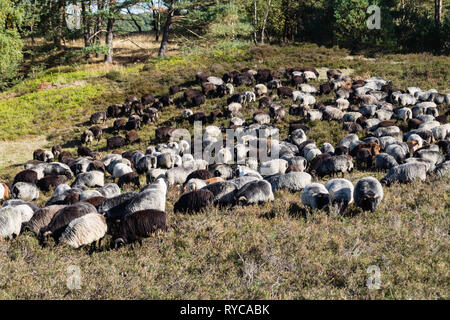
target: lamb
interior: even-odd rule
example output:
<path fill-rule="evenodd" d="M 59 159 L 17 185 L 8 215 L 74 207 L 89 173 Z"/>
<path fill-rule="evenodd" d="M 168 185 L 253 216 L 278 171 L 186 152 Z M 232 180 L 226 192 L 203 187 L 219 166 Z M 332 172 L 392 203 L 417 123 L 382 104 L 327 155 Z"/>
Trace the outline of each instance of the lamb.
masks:
<path fill-rule="evenodd" d="M 234 203 L 242 206 L 243 205 L 259 204 L 261 203 L 270 201 L 274 201 L 274 196 L 272 190 L 271 184 L 267 181 L 263 180 L 252 181 L 247 183 L 235 193 L 234 199 Z"/>
<path fill-rule="evenodd" d="M 330 196 L 330 200 L 333 205 L 337 205 L 338 211 L 339 213 L 343 213 L 349 204 L 353 202 L 353 193 L 354 189 L 353 185 L 349 180 L 343 179 L 332 179 L 326 183 L 325 187 L 328 191 Z"/>
<path fill-rule="evenodd" d="M 96 124 L 103 123 L 106 121 L 107 117 L 106 112 L 102 111 L 100 111 L 91 115 L 90 120 L 90 124 L 92 125 Z"/>
<path fill-rule="evenodd" d="M 90 213 L 98 213 L 94 206 L 89 203 L 85 202 L 79 202 L 72 205 L 66 206 L 55 213 L 48 225 L 40 229 L 39 234 L 40 241 L 44 240 L 45 237 L 50 236 L 57 242 L 61 235 L 64 231 L 71 221 Z"/>
<path fill-rule="evenodd" d="M 12 188 L 11 193 L 12 198 L 24 200 L 28 200 L 33 201 L 38 199 L 39 197 L 39 190 L 37 186 L 33 184 L 24 182 L 19 182 L 15 184 L 14 184 Z"/>
<path fill-rule="evenodd" d="M 313 209 L 318 209 L 320 210 L 330 205 L 330 196 L 328 191 L 322 184 L 318 183 L 312 183 L 307 185 L 301 195 L 301 200 L 302 204 L 308 206 Z"/>
<path fill-rule="evenodd" d="M 183 194 L 175 204 L 174 207 L 174 212 L 191 213 L 198 212 L 203 210 L 209 207 L 213 204 L 214 200 L 214 194 L 210 191 L 206 189 L 199 189 L 201 190 L 196 190 Z"/>
<path fill-rule="evenodd" d="M 62 175 L 48 175 L 39 180 L 38 181 L 36 185 L 42 191 L 47 192 L 61 184 L 65 183 L 68 180 L 66 176 Z"/>
<path fill-rule="evenodd" d="M 356 184 L 354 190 L 354 200 L 356 205 L 366 211 L 369 210 L 373 213 L 376 208 L 381 202 L 384 196 L 383 190 L 380 182 L 376 178 L 372 177 L 366 177 L 359 180 Z"/>
<path fill-rule="evenodd" d="M 76 248 L 93 243 L 98 241 L 99 245 L 101 240 L 105 235 L 107 230 L 107 226 L 106 222 L 105 217 L 97 213 L 90 213 L 85 215 L 71 221 L 65 230 L 62 234 L 58 241 L 60 243 L 66 244 L 72 247 Z"/>
<path fill-rule="evenodd" d="M 312 178 L 311 175 L 305 172 L 300 172 L 293 171 L 283 174 L 278 174 L 265 178 L 272 185 L 272 190 L 287 189 L 290 191 L 294 192 L 303 190 L 306 186 L 312 182 Z"/>
<path fill-rule="evenodd" d="M 112 243 L 114 248 L 117 249 L 123 245 L 136 242 L 136 241 L 142 245 L 142 238 L 147 238 L 158 230 L 167 230 L 166 220 L 166 216 L 165 212 L 154 210 L 143 210 L 126 215 L 119 223 L 117 232 L 114 234 Z"/>
<path fill-rule="evenodd" d="M 7 239 L 14 238 L 20 234 L 22 223 L 22 219 L 21 215 L 17 213 L 17 210 L 13 207 L 4 207 L 0 209 L 0 239 Z"/>
<path fill-rule="evenodd" d="M 46 227 L 50 222 L 54 215 L 60 210 L 66 206 L 64 205 L 50 205 L 35 212 L 31 219 L 27 222 L 23 224 L 23 230 L 32 232 L 38 236 L 40 229 Z"/>
<path fill-rule="evenodd" d="M 380 153 L 375 156 L 375 167 L 378 171 L 382 170 L 384 171 L 389 170 L 393 167 L 398 166 L 398 162 L 396 160 L 392 155 L 385 153 Z"/>
<path fill-rule="evenodd" d="M 424 181 L 426 178 L 427 165 L 423 163 L 417 162 L 411 162 L 396 166 L 391 168 L 387 175 L 380 181 L 388 186 L 395 182 L 406 183 L 412 182 L 417 179 Z"/>

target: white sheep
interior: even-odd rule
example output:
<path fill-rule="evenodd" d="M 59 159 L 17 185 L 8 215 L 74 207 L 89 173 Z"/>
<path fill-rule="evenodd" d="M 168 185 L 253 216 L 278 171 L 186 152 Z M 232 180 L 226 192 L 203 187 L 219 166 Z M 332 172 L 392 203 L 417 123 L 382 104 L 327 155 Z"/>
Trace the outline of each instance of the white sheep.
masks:
<path fill-rule="evenodd" d="M 20 213 L 12 207 L 4 207 L 0 209 L 0 238 L 7 239 L 17 236 L 20 234 L 22 223 L 22 217 Z"/>
<path fill-rule="evenodd" d="M 112 176 L 115 178 L 120 178 L 122 175 L 133 172 L 132 168 L 128 165 L 123 163 L 117 163 L 113 168 Z"/>
<path fill-rule="evenodd" d="M 353 185 L 349 180 L 345 179 L 341 179 L 332 179 L 326 183 L 325 187 L 328 191 L 330 195 L 330 199 L 332 204 L 337 204 L 339 212 L 342 213 L 346 208 L 349 204 L 353 202 L 353 193 L 354 189 Z"/>
<path fill-rule="evenodd" d="M 327 189 L 323 185 L 319 183 L 312 183 L 307 185 L 301 195 L 301 200 L 302 204 L 310 207 L 313 209 L 321 209 L 329 205 L 330 201 L 329 193 Z"/>
<path fill-rule="evenodd" d="M 61 243 L 66 244 L 72 247 L 77 248 L 82 247 L 80 246 L 88 245 L 94 242 L 99 241 L 104 237 L 107 231 L 107 226 L 105 218 L 103 215 L 96 213 L 90 213 L 78 218 L 71 221 L 62 234 L 58 242 Z"/>
<path fill-rule="evenodd" d="M 37 186 L 33 184 L 24 182 L 19 182 L 15 184 L 14 184 L 11 191 L 12 198 L 16 199 L 27 200 L 33 201 L 38 199 L 39 197 L 39 190 Z"/>

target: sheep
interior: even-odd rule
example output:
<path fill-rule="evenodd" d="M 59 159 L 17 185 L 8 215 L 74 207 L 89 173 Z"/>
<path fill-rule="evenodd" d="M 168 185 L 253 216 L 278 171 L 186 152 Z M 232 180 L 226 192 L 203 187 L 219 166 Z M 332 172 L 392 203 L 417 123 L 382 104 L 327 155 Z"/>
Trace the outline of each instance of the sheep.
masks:
<path fill-rule="evenodd" d="M 64 207 L 55 213 L 48 225 L 40 229 L 39 234 L 40 241 L 44 240 L 45 237 L 50 236 L 57 242 L 61 235 L 64 231 L 71 221 L 90 213 L 98 213 L 95 207 L 89 203 L 85 202 L 78 202 L 78 203 Z"/>
<path fill-rule="evenodd" d="M 86 144 L 92 143 L 93 139 L 94 141 L 94 136 L 93 132 L 89 130 L 86 130 L 82 133 L 81 138 L 81 143 Z"/>
<path fill-rule="evenodd" d="M 33 152 L 33 158 L 34 160 L 38 160 L 44 162 L 49 162 L 54 159 L 54 156 L 52 152 L 47 150 L 39 149 L 38 149 Z"/>
<path fill-rule="evenodd" d="M 450 123 L 447 123 L 447 124 L 436 126 L 430 129 L 432 130 L 433 136 L 436 141 L 439 140 L 446 140 L 449 135 L 450 137 Z"/>
<path fill-rule="evenodd" d="M 13 185 L 17 183 L 18 182 L 28 182 L 26 183 L 36 184 L 38 180 L 38 174 L 36 171 L 29 169 L 28 170 L 24 170 L 17 173 L 14 179 L 13 184 Z M 43 176 L 39 177 L 42 178 L 42 177 Z"/>
<path fill-rule="evenodd" d="M 289 137 L 289 141 L 290 141 L 296 145 L 298 146 L 302 143 L 307 140 L 307 137 L 303 129 L 297 129 L 293 131 Z"/>
<path fill-rule="evenodd" d="M 17 211 L 14 207 L 4 207 L 0 209 L 0 239 L 7 239 L 14 238 L 20 234 L 22 223 L 22 217 Z"/>
<path fill-rule="evenodd" d="M 35 212 L 31 219 L 23 224 L 23 230 L 33 232 L 37 236 L 40 230 L 40 229 L 46 227 L 50 222 L 54 215 L 60 210 L 66 206 L 64 205 L 49 205 Z"/>
<path fill-rule="evenodd" d="M 353 164 L 352 157 L 347 155 L 337 155 L 339 156 L 334 156 L 324 159 L 322 163 L 320 163 L 316 169 L 312 165 L 310 170 L 311 174 L 316 175 L 320 177 L 327 175 L 331 175 L 332 177 L 339 172 L 342 173 L 343 178 L 345 173 L 351 173 L 353 169 Z"/>
<path fill-rule="evenodd" d="M 321 154 L 321 151 L 317 148 L 314 145 L 314 148 L 310 149 L 306 149 L 308 150 L 304 155 L 307 161 L 310 162 L 316 157 Z"/>
<path fill-rule="evenodd" d="M 5 183 L 0 183 L 0 201 L 2 201 L 8 199 L 10 195 L 10 191 L 8 185 L 4 184 Z"/>
<path fill-rule="evenodd" d="M 338 146 L 342 147 L 353 148 L 351 147 L 358 143 L 359 141 L 359 137 L 355 134 L 349 134 L 344 137 L 339 141 Z"/>
<path fill-rule="evenodd" d="M 37 187 L 42 191 L 47 192 L 61 184 L 65 183 L 68 180 L 66 176 L 62 175 L 48 175 L 39 180 L 36 184 Z"/>
<path fill-rule="evenodd" d="M 90 123 L 91 125 L 98 124 L 102 122 L 104 123 L 106 121 L 107 117 L 106 112 L 102 111 L 99 111 L 91 115 L 90 119 Z"/>
<path fill-rule="evenodd" d="M 450 172 L 450 160 L 448 160 L 442 163 L 437 166 L 436 167 L 434 171 L 436 174 L 442 177 L 443 177 L 449 174 Z"/>
<path fill-rule="evenodd" d="M 393 112 L 391 111 L 380 109 L 375 112 L 375 116 L 382 121 L 390 120 L 392 118 L 393 114 Z"/>
<path fill-rule="evenodd" d="M 387 175 L 380 181 L 388 186 L 395 182 L 406 183 L 412 182 L 417 179 L 424 181 L 426 178 L 427 165 L 423 163 L 417 162 L 411 162 L 409 163 L 401 164 L 397 166 L 391 168 Z"/>
<path fill-rule="evenodd" d="M 344 122 L 342 128 L 347 131 L 351 133 L 354 133 L 363 131 L 363 129 L 361 125 L 357 123 L 353 122 Z"/>
<path fill-rule="evenodd" d="M 235 194 L 238 188 L 238 187 L 234 182 L 230 181 L 225 181 L 221 182 L 212 183 L 207 185 L 202 189 L 210 191 L 214 197 L 213 201 L 215 205 L 231 205 Z"/>
<path fill-rule="evenodd" d="M 143 210 L 152 209 L 156 210 L 165 211 L 167 187 L 166 182 L 161 178 L 156 180 L 153 184 L 149 185 L 142 189 L 140 193 L 137 194 L 125 208 L 126 213 L 130 213 Z"/>
<path fill-rule="evenodd" d="M 377 137 L 389 136 L 393 136 L 394 137 L 399 135 L 400 134 L 401 134 L 400 128 L 396 126 L 391 126 L 389 127 L 380 127 L 373 131 L 373 134 Z"/>
<path fill-rule="evenodd" d="M 438 165 L 443 162 L 445 161 L 445 156 L 440 153 L 439 151 L 427 150 L 421 149 L 423 150 L 418 150 L 415 154 L 417 157 L 421 159 L 425 159 L 433 163 L 433 166 Z"/>
<path fill-rule="evenodd" d="M 342 119 L 343 118 L 343 114 L 341 110 L 340 109 L 329 106 L 326 106 L 322 112 L 323 113 L 322 118 L 325 120 L 331 121 L 332 120 L 336 120 L 338 121 Z"/>
<path fill-rule="evenodd" d="M 293 90 L 291 88 L 287 87 L 284 87 L 282 86 L 277 88 L 277 95 L 282 98 L 288 98 L 293 96 Z"/>
<path fill-rule="evenodd" d="M 226 110 L 230 116 L 234 116 L 239 114 L 242 108 L 242 104 L 240 103 L 234 102 L 229 104 L 225 107 Z"/>
<path fill-rule="evenodd" d="M 118 195 L 120 195 L 120 189 L 118 185 L 113 183 L 109 183 L 100 188 L 97 189 L 97 191 L 99 191 L 101 195 L 108 199 L 109 199 Z"/>
<path fill-rule="evenodd" d="M 213 204 L 214 200 L 214 194 L 210 191 L 206 189 L 199 189 L 201 190 L 196 190 L 183 194 L 175 204 L 174 207 L 174 212 L 193 213 L 201 211 L 209 207 Z"/>
<path fill-rule="evenodd" d="M 316 121 L 321 120 L 323 115 L 322 111 L 313 109 L 308 111 L 307 112 L 306 116 L 309 121 Z"/>
<path fill-rule="evenodd" d="M 299 191 L 303 190 L 306 186 L 312 182 L 312 178 L 311 175 L 305 172 L 297 172 L 293 171 L 288 173 L 283 174 L 279 174 L 265 178 L 271 185 L 273 190 L 283 189 L 287 189 L 293 192 Z"/>
<path fill-rule="evenodd" d="M 124 130 L 128 131 L 135 130 L 140 130 L 141 128 L 141 123 L 140 119 L 130 119 L 125 123 Z"/>
<path fill-rule="evenodd" d="M 255 94 L 259 97 L 259 96 L 263 96 L 263 95 L 267 94 L 268 90 L 268 88 L 263 84 L 257 84 L 254 89 Z"/>
<path fill-rule="evenodd" d="M 107 140 L 107 145 L 108 149 L 114 149 L 122 147 L 126 145 L 126 139 L 120 136 L 112 136 L 114 137 L 109 137 Z"/>
<path fill-rule="evenodd" d="M 135 130 L 133 130 L 126 133 L 126 137 L 125 139 L 127 144 L 141 143 L 141 140 L 138 134 Z"/>
<path fill-rule="evenodd" d="M 98 212 L 104 215 L 110 219 L 120 219 L 127 213 L 125 209 L 128 204 L 138 195 L 134 192 L 127 192 L 125 193 L 119 194 L 108 199 L 103 202 L 98 208 Z"/>
<path fill-rule="evenodd" d="M 330 200 L 333 205 L 337 205 L 338 212 L 343 213 L 346 209 L 349 204 L 353 202 L 353 193 L 354 189 L 353 185 L 349 180 L 343 179 L 332 179 L 326 183 L 325 187 L 328 191 L 330 196 Z"/>
<path fill-rule="evenodd" d="M 258 180 L 252 181 L 247 183 L 238 190 L 236 192 L 234 198 L 234 203 L 235 203 L 241 206 L 245 205 L 258 204 L 265 202 L 274 201 L 274 197 L 271 185 L 268 181 L 264 180 Z"/>
<path fill-rule="evenodd" d="M 372 177 L 366 177 L 359 180 L 356 184 L 354 190 L 354 199 L 356 206 L 360 207 L 365 211 L 369 210 L 372 212 L 374 212 L 376 208 L 381 202 L 384 196 L 383 189 L 381 184 L 376 178 Z"/>
<path fill-rule="evenodd" d="M 135 172 L 130 172 L 120 176 L 117 184 L 122 190 L 125 185 L 130 185 L 130 184 L 136 187 L 140 187 L 139 175 Z"/>
<path fill-rule="evenodd" d="M 330 196 L 328 191 L 322 184 L 318 183 L 312 183 L 305 186 L 304 190 L 301 195 L 301 200 L 302 204 L 308 206 L 313 209 L 318 209 L 320 210 L 330 205 Z"/>
<path fill-rule="evenodd" d="M 267 113 L 260 111 L 256 111 L 253 115 L 253 119 L 254 123 L 257 123 L 261 125 L 270 123 L 271 118 L 270 117 Z"/>
<path fill-rule="evenodd" d="M 133 171 L 131 167 L 129 165 L 122 163 L 118 163 L 113 167 L 113 171 L 112 176 L 115 178 L 119 178 L 123 175 L 129 173 Z"/>
<path fill-rule="evenodd" d="M 39 197 L 39 190 L 37 186 L 33 184 L 24 182 L 19 182 L 15 184 L 14 184 L 12 188 L 11 193 L 12 198 L 24 200 L 28 200 L 33 201 L 38 199 Z"/>
<path fill-rule="evenodd" d="M 375 167 L 378 171 L 382 170 L 384 171 L 389 170 L 393 167 L 398 165 L 398 163 L 395 158 L 391 155 L 386 153 L 380 153 L 375 156 Z"/>
<path fill-rule="evenodd" d="M 59 243 L 66 244 L 76 249 L 82 246 L 91 244 L 97 241 L 100 243 L 101 239 L 105 236 L 107 230 L 107 226 L 106 222 L 105 217 L 97 213 L 90 213 L 76 219 L 72 220 L 62 234 L 58 241 Z"/>
<path fill-rule="evenodd" d="M 262 163 L 259 169 L 259 173 L 263 176 L 268 176 L 280 173 L 283 174 L 286 170 L 288 166 L 288 162 L 286 160 L 280 159 L 274 159 Z"/>
<path fill-rule="evenodd" d="M 119 223 L 117 230 L 113 236 L 112 246 L 116 249 L 123 245 L 137 242 L 142 246 L 142 238 L 147 238 L 158 230 L 167 230 L 166 220 L 166 216 L 165 212 L 154 210 L 143 210 L 126 215 Z"/>
<path fill-rule="evenodd" d="M 394 143 L 387 145 L 385 149 L 385 150 L 387 154 L 391 155 L 398 163 L 403 163 L 406 158 L 408 151 L 406 148 L 401 145 Z"/>
<path fill-rule="evenodd" d="M 257 101 L 256 100 L 256 96 L 254 92 L 250 91 L 246 91 L 245 93 L 244 91 L 245 99 L 245 101 L 248 103 Z"/>

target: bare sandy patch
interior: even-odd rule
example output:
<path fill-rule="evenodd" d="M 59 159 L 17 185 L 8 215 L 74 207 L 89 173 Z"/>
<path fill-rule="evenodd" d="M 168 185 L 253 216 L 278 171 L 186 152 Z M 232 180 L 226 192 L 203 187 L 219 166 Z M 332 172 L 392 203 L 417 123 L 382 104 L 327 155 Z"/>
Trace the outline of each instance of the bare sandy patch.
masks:
<path fill-rule="evenodd" d="M 28 160 L 32 159 L 33 151 L 39 148 L 43 148 L 45 146 L 49 143 L 45 136 L 40 136 L 36 137 L 30 137 L 22 140 L 14 141 L 0 141 L 0 169 L 10 166 L 24 163 Z"/>

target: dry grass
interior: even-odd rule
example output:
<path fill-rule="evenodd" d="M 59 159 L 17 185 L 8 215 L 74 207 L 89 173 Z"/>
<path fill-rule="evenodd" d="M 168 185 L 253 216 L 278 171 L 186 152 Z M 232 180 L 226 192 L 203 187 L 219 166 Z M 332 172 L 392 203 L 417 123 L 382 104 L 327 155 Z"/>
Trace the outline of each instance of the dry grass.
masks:
<path fill-rule="evenodd" d="M 300 193 L 276 192 L 274 203 L 242 208 L 221 209 L 217 208 L 193 216 L 173 213 L 173 204 L 180 196 L 175 187 L 168 193 L 167 214 L 171 230 L 145 240 L 142 247 L 126 247 L 116 251 L 102 250 L 89 254 L 85 249 L 75 250 L 60 246 L 41 247 L 34 236 L 27 233 L 10 242 L 0 242 L 0 299 L 448 299 L 449 285 L 449 247 L 450 177 L 437 178 L 432 176 L 426 181 L 385 188 L 385 198 L 375 213 L 359 212 L 352 205 L 346 215 L 324 212 L 294 213 L 289 210 L 291 204 L 300 204 Z M 393 80 L 395 86 L 419 85 L 424 89 L 435 87 L 439 90 L 448 90 L 449 58 L 420 55 L 377 57 L 375 62 L 357 57 L 347 60 L 348 52 L 336 48 L 330 49 L 310 45 L 279 47 L 268 46 L 235 50 L 209 50 L 201 54 L 163 59 L 151 59 L 149 63 L 130 66 L 117 65 L 110 69 L 103 64 L 55 68 L 11 90 L 31 105 L 35 102 L 30 94 L 43 79 L 52 84 L 69 85 L 76 81 L 86 81 L 89 86 L 99 86 L 103 89 L 87 102 L 82 101 L 77 104 L 77 112 L 58 122 L 56 112 L 38 112 L 39 117 L 47 117 L 49 122 L 35 128 L 47 132 L 46 139 L 41 137 L 31 140 L 29 134 L 1 144 L 0 177 L 4 181 L 10 181 L 21 168 L 16 165 L 31 158 L 34 147 L 50 147 L 54 144 L 60 144 L 73 153 L 79 145 L 78 136 L 88 125 L 86 121 L 92 112 L 105 109 L 109 104 L 122 102 L 126 95 L 152 93 L 156 95 L 166 93 L 169 84 L 179 84 L 185 87 L 196 87 L 192 80 L 195 73 L 202 70 L 219 75 L 225 70 L 247 67 L 268 67 L 276 70 L 281 67 L 298 65 L 347 69 L 356 76 L 381 75 Z M 282 138 L 286 137 L 288 122 L 300 119 L 314 128 L 309 136 L 320 144 L 326 140 L 335 144 L 344 134 L 339 123 L 318 122 L 308 123 L 302 118 L 289 116 L 279 124 Z M 154 129 L 162 124 L 190 128 L 189 122 L 180 120 L 182 110 L 173 106 L 163 110 L 159 123 L 146 126 L 140 133 L 143 143 L 123 149 L 145 149 L 154 137 Z M 67 290 L 66 282 L 71 275 L 67 269 L 71 264 L 81 268 L 81 290 Z M 372 275 L 367 270 L 373 264 L 381 270 L 380 289 L 371 291 L 365 283 Z M 355 182 L 362 177 L 371 175 L 381 179 L 383 173 L 357 170 L 349 179 Z M 207 112 L 224 103 L 224 99 L 210 99 L 200 110 Z M 104 139 L 99 143 L 94 143 L 92 148 L 106 154 L 106 144 Z M 251 104 L 244 113 L 244 118 L 249 120 L 257 105 Z M 51 194 L 44 194 L 37 204 L 42 205 Z M 391 63 L 397 61 L 408 64 L 409 68 Z M 289 101 L 282 100 L 281 104 L 289 106 Z M 50 88 L 49 92 L 58 92 L 58 88 Z M 111 127 L 113 119 L 104 124 Z M 105 137 L 114 134 L 107 130 Z"/>

